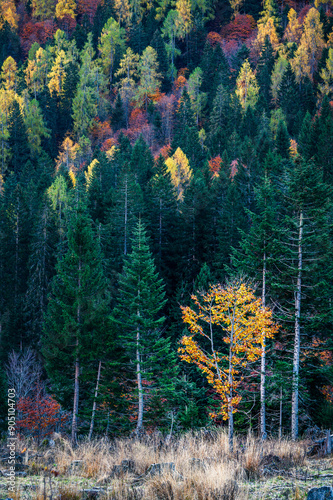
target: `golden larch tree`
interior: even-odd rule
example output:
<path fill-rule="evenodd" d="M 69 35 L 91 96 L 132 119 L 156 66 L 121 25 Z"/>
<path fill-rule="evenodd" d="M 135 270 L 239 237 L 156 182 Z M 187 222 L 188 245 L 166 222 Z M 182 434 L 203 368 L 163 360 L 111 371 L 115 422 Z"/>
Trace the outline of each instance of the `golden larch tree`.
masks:
<path fill-rule="evenodd" d="M 185 189 L 189 186 L 193 173 L 191 168 L 187 157 L 182 150 L 178 147 L 173 155 L 167 159 L 165 163 L 170 174 L 172 183 L 176 189 L 178 201 L 183 201 Z"/>
<path fill-rule="evenodd" d="M 312 80 L 325 43 L 324 41 L 323 26 L 320 20 L 320 14 L 315 8 L 311 8 L 305 18 L 303 25 L 303 32 L 299 46 L 291 63 L 298 81 L 300 81 L 305 74 Z"/>
<path fill-rule="evenodd" d="M 236 83 L 236 94 L 238 97 L 242 108 L 246 111 L 249 106 L 253 107 L 256 105 L 259 95 L 259 87 L 256 78 L 247 59 L 243 64 L 238 75 Z"/>
<path fill-rule="evenodd" d="M 288 22 L 284 35 L 284 39 L 285 39 L 290 42 L 294 42 L 297 44 L 299 43 L 302 35 L 302 27 L 297 17 L 297 13 L 296 12 L 292 7 L 288 13 Z"/>
<path fill-rule="evenodd" d="M 18 25 L 18 20 L 19 18 L 16 10 L 16 6 L 14 0 L 1 0 L 0 5 L 0 13 L 2 17 L 2 21 L 0 18 L 0 29 L 1 27 L 2 29 L 3 21 L 7 21 L 11 28 L 15 30 L 17 29 Z"/>
<path fill-rule="evenodd" d="M 1 79 L 3 82 L 4 88 L 8 91 L 13 91 L 16 89 L 17 73 L 17 65 L 14 59 L 10 56 L 4 61 L 4 62 L 2 66 L 1 75 Z"/>

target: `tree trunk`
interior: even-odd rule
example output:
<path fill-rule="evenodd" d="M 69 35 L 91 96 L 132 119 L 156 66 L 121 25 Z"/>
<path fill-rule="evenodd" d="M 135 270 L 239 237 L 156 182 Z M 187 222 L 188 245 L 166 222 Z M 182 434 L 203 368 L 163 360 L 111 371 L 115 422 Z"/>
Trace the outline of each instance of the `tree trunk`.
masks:
<path fill-rule="evenodd" d="M 94 398 L 92 414 L 90 427 L 88 439 L 90 442 L 92 435 L 93 431 L 95 414 L 96 410 L 97 403 L 96 401 L 98 393 L 99 384 L 101 371 L 101 363 L 102 365 L 101 359 L 99 362 L 97 378 L 95 391 Z"/>
<path fill-rule="evenodd" d="M 125 183 L 125 192 L 124 211 L 124 255 L 127 255 L 127 224 L 128 212 L 127 214 L 128 208 L 128 203 L 127 199 L 128 195 L 128 181 L 127 176 L 126 174 Z"/>
<path fill-rule="evenodd" d="M 280 404 L 279 421 L 279 439 L 282 439 L 282 422 L 283 404 L 283 395 L 282 386 L 280 389 Z"/>
<path fill-rule="evenodd" d="M 229 353 L 229 364 L 228 383 L 230 388 L 228 406 L 228 434 L 229 450 L 232 454 L 233 450 L 233 436 L 234 432 L 233 413 L 233 407 L 232 403 L 233 393 L 233 384 L 232 361 L 233 348 L 234 334 L 234 328 L 235 310 L 234 306 L 231 328 L 230 340 Z"/>
<path fill-rule="evenodd" d="M 295 336 L 294 347 L 293 370 L 292 404 L 292 440 L 296 440 L 298 436 L 298 421 L 299 399 L 299 371 L 300 349 L 300 316 L 301 308 L 302 264 L 302 254 L 303 232 L 303 213 L 302 210 L 299 215 L 298 253 L 298 261 L 297 284 L 295 296 Z"/>
<path fill-rule="evenodd" d="M 260 415 L 261 437 L 262 440 L 266 440 L 267 436 L 266 429 L 266 423 L 265 400 L 265 395 L 266 373 L 266 339 L 264 335 L 262 350 L 261 361 L 261 377 L 260 390 L 261 406 Z M 266 254 L 264 251 L 263 262 L 262 287 L 262 304 L 263 308 L 265 307 L 266 297 Z"/>
<path fill-rule="evenodd" d="M 78 414 L 79 396 L 79 378 L 80 366 L 79 359 L 77 356 L 75 363 L 75 371 L 74 394 L 73 412 L 72 427 L 72 432 L 71 436 L 72 446 L 76 445 L 77 441 L 77 418 Z M 78 340 L 77 338 L 76 346 L 78 347 Z"/>
<path fill-rule="evenodd" d="M 77 442 L 77 423 L 79 400 L 79 383 L 80 367 L 80 363 L 78 354 L 79 340 L 78 335 L 76 338 L 76 349 L 75 370 L 74 393 L 73 411 L 72 428 L 72 433 L 71 438 L 73 447 Z M 77 292 L 79 293 L 81 289 L 81 269 L 82 265 L 81 260 L 79 260 L 78 269 L 78 277 Z M 77 324 L 79 328 L 81 320 L 81 312 L 80 303 L 78 303 L 77 310 Z"/>
<path fill-rule="evenodd" d="M 137 369 L 137 375 L 138 397 L 138 415 L 136 431 L 138 435 L 141 433 L 143 426 L 143 413 L 144 409 L 143 392 L 142 383 L 141 366 L 140 343 L 140 330 L 138 326 L 137 331 L 137 349 L 136 353 Z"/>

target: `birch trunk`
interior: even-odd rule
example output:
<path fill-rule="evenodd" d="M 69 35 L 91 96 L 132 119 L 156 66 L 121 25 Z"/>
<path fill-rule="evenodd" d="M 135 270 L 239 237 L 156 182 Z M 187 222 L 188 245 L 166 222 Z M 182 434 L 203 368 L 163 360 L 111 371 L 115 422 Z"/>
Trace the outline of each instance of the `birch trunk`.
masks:
<path fill-rule="evenodd" d="M 137 348 L 136 352 L 137 370 L 137 374 L 138 396 L 138 417 L 136 431 L 138 435 L 141 433 L 143 426 L 143 414 L 144 408 L 143 393 L 142 384 L 141 365 L 140 342 L 140 330 L 138 326 L 137 331 Z"/>
<path fill-rule="evenodd" d="M 298 242 L 298 260 L 297 283 L 295 297 L 295 337 L 294 346 L 293 369 L 292 405 L 292 440 L 296 440 L 298 436 L 298 421 L 299 399 L 299 371 L 300 349 L 300 322 L 301 302 L 302 270 L 302 255 L 303 233 L 303 212 L 301 211 L 299 215 Z"/>
<path fill-rule="evenodd" d="M 90 442 L 92 435 L 93 431 L 95 414 L 96 410 L 97 403 L 96 401 L 98 393 L 99 384 L 101 371 L 101 366 L 102 362 L 100 360 L 99 362 L 96 385 L 94 397 L 93 407 L 91 421 L 88 439 Z"/>
<path fill-rule="evenodd" d="M 232 360 L 233 351 L 234 333 L 235 307 L 233 310 L 233 315 L 232 319 L 230 339 L 229 356 L 229 370 L 228 377 L 229 391 L 228 414 L 228 434 L 229 450 L 232 454 L 233 450 L 233 437 L 234 433 L 233 410 L 233 406 L 232 402 L 233 394 L 233 383 Z"/>
<path fill-rule="evenodd" d="M 261 437 L 262 440 L 266 440 L 267 436 L 266 429 L 266 421 L 265 400 L 266 396 L 265 392 L 266 376 L 266 338 L 264 335 L 263 342 L 261 360 L 261 379 L 260 388 L 261 408 L 260 415 Z M 263 262 L 262 289 L 262 306 L 265 307 L 266 299 L 266 254 L 264 251 Z"/>
<path fill-rule="evenodd" d="M 283 403 L 283 395 L 282 386 L 280 389 L 280 404 L 279 421 L 279 439 L 282 439 L 282 421 Z"/>
<path fill-rule="evenodd" d="M 72 430 L 71 439 L 73 447 L 77 442 L 77 422 L 79 402 L 79 384 L 80 366 L 80 362 L 78 354 L 79 340 L 78 336 L 76 336 L 76 353 L 75 368 L 74 391 L 73 413 L 72 424 Z M 81 288 L 81 268 L 82 264 L 80 259 L 79 261 L 78 270 L 78 292 Z M 79 328 L 81 320 L 81 314 L 80 301 L 77 307 L 77 324 Z"/>
<path fill-rule="evenodd" d="M 72 427 L 72 432 L 71 437 L 72 445 L 74 446 L 77 442 L 77 418 L 78 414 L 79 396 L 79 380 L 80 364 L 79 359 L 77 356 L 75 363 L 75 371 L 74 394 L 73 412 Z M 76 341 L 76 346 L 78 349 L 78 338 Z"/>

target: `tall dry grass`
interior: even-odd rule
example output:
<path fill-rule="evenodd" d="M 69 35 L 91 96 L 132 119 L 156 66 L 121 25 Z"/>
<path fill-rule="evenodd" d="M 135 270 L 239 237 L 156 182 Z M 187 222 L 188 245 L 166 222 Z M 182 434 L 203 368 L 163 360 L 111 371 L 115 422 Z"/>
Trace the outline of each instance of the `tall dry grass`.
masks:
<path fill-rule="evenodd" d="M 141 440 L 126 438 L 113 441 L 102 439 L 91 441 L 83 441 L 73 448 L 70 441 L 58 435 L 54 436 L 55 446 L 46 450 L 39 458 L 41 469 L 46 466 L 55 468 L 63 476 L 70 478 L 76 475 L 93 481 L 105 489 L 107 498 L 114 500 L 234 500 L 246 500 L 248 496 L 246 483 L 258 479 L 262 473 L 263 463 L 271 460 L 285 468 L 302 465 L 305 459 L 305 444 L 292 442 L 287 440 L 268 440 L 264 443 L 250 435 L 246 437 L 235 437 L 234 454 L 229 454 L 227 434 L 222 430 L 211 433 L 189 433 L 176 438 L 168 443 L 158 434 L 146 437 Z M 152 463 L 175 463 L 175 473 L 167 470 L 161 475 L 144 475 Z M 113 474 L 113 467 L 120 464 L 124 460 L 131 461 L 131 470 L 125 470 L 123 474 Z M 53 495 L 53 499 L 72 500 L 76 491 L 65 492 L 63 488 Z"/>

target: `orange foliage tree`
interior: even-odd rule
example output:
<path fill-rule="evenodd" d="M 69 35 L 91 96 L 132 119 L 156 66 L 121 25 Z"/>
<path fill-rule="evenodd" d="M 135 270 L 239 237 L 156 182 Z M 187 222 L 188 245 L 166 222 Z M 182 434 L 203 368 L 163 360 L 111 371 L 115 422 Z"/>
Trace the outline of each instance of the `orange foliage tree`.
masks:
<path fill-rule="evenodd" d="M 234 39 L 244 41 L 248 39 L 253 33 L 256 26 L 256 22 L 252 16 L 247 14 L 245 15 L 237 14 L 234 20 L 222 28 L 221 33 L 222 37 L 228 40 Z"/>
<path fill-rule="evenodd" d="M 195 305 L 195 310 L 190 307 L 181 307 L 184 322 L 188 325 L 190 335 L 183 336 L 179 350 L 180 356 L 183 361 L 197 365 L 220 398 L 221 404 L 219 411 L 210 414 L 211 418 L 215 418 L 219 416 L 228 421 L 229 449 L 233 452 L 233 415 L 237 409 L 242 398 L 239 392 L 239 387 L 244 377 L 243 373 L 246 368 L 259 359 L 262 353 L 265 338 L 272 338 L 277 329 L 277 325 L 273 322 L 271 309 L 263 306 L 260 298 L 256 298 L 252 288 L 240 280 L 235 280 L 223 287 L 221 284 L 211 285 L 207 293 L 201 293 L 199 297 L 193 294 L 191 298 Z M 223 348 L 223 342 L 228 345 L 228 349 Z"/>
<path fill-rule="evenodd" d="M 218 156 L 215 157 L 209 160 L 209 169 L 212 174 L 212 177 L 218 177 L 221 167 L 222 163 L 222 159 L 219 154 Z"/>
<path fill-rule="evenodd" d="M 17 407 L 20 417 L 17 422 L 17 426 L 20 432 L 30 435 L 36 438 L 38 442 L 46 436 L 57 430 L 59 431 L 69 420 L 69 412 L 63 412 L 59 403 L 51 396 L 46 394 L 41 383 L 37 383 L 31 396 L 21 397 L 17 403 Z"/>

